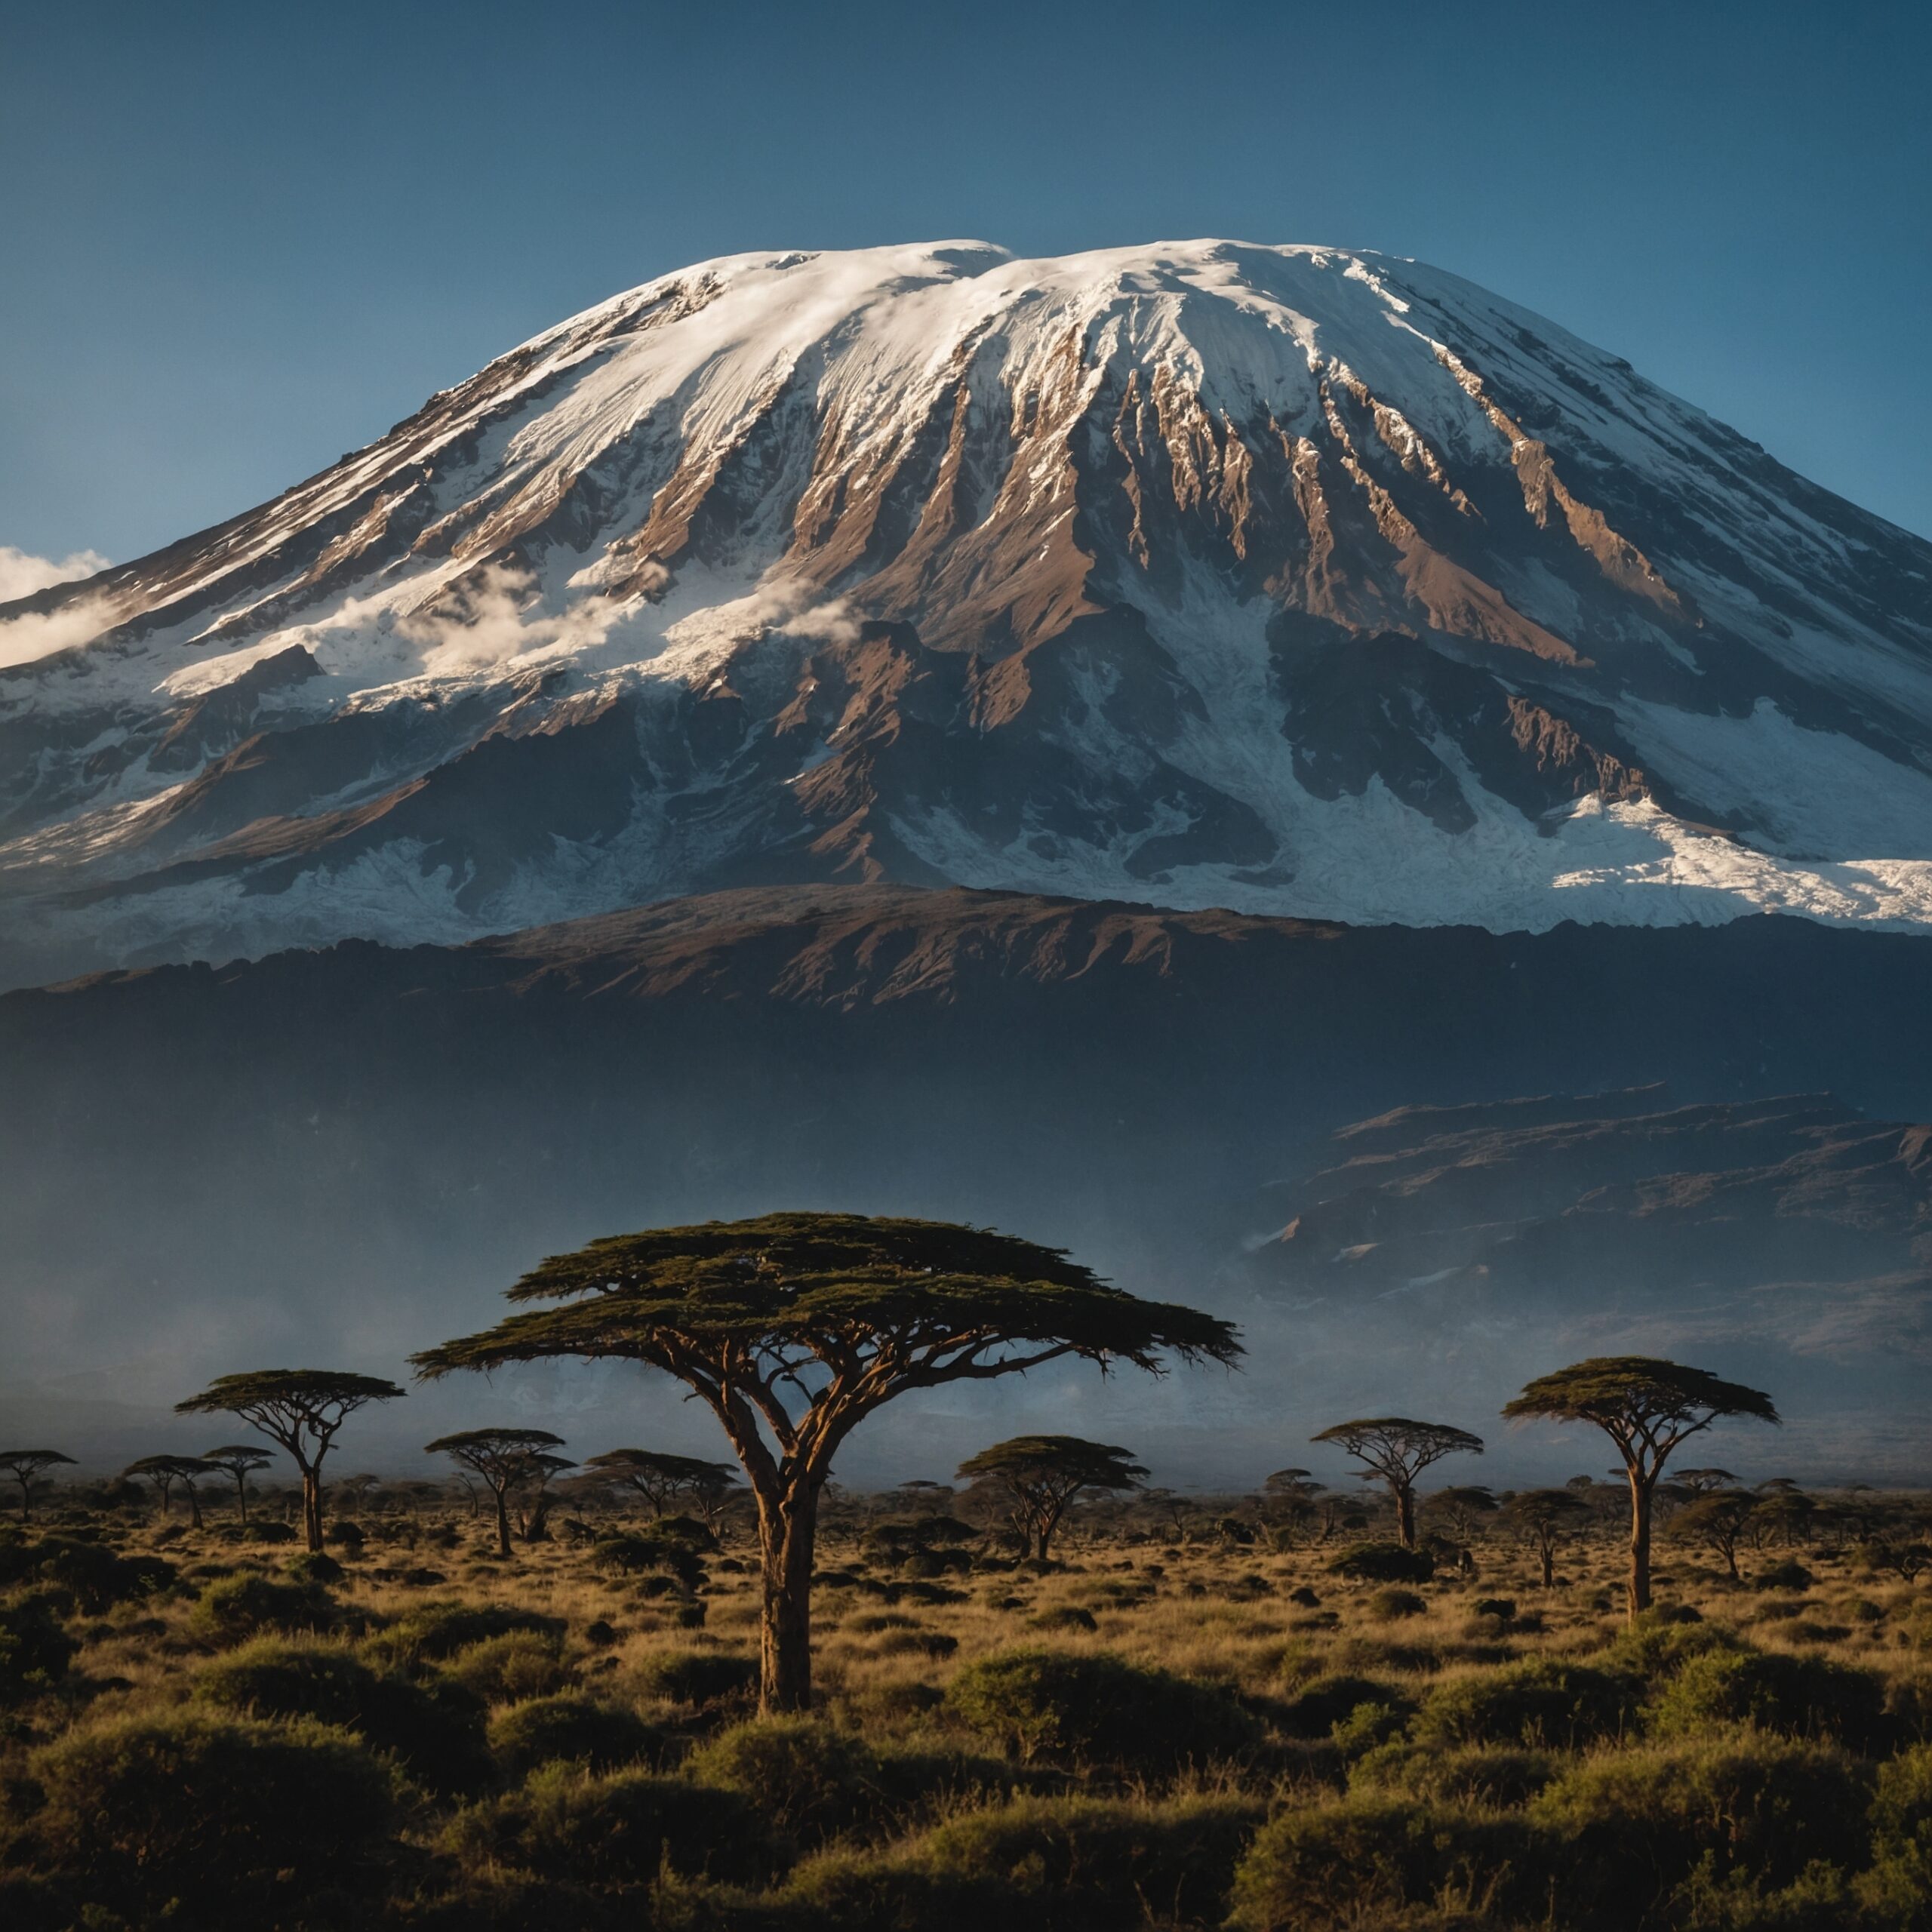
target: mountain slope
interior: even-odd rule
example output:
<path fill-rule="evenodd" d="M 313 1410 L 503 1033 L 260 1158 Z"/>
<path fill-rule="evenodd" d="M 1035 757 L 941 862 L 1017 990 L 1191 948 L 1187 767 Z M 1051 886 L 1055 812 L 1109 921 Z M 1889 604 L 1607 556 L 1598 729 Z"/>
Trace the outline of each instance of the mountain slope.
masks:
<path fill-rule="evenodd" d="M 841 885 L 739 890 L 446 949 L 349 943 L 224 968 L 167 967 L 0 997 L 0 1300 L 11 1315 L 0 1397 L 21 1437 L 65 1442 L 84 1386 L 153 1410 L 126 1431 L 167 1443 L 167 1406 L 236 1361 L 336 1359 L 387 1374 L 408 1352 L 494 1318 L 497 1294 L 539 1257 L 611 1231 L 798 1205 L 934 1215 L 1063 1243 L 1128 1287 L 1210 1308 L 1241 1322 L 1252 1348 L 1248 1373 L 1141 1386 L 1032 1379 L 985 1406 L 918 1410 L 844 1474 L 952 1464 L 991 1437 L 1051 1426 L 1134 1444 L 1195 1479 L 1249 1479 L 1337 1416 L 1414 1407 L 1478 1426 L 1529 1376 L 1583 1355 L 1638 1349 L 1700 1361 L 1776 1392 L 1790 1430 L 1749 1452 L 1795 1470 L 1924 1474 L 1932 1284 L 1912 1248 L 1926 1178 L 1889 1122 L 1932 1120 L 1932 1020 L 1922 938 L 1758 918 L 1713 928 L 1360 929 L 961 891 Z M 703 1445 L 668 1384 L 580 1367 L 504 1386 L 515 1414 L 569 1436 Z M 1327 1213 L 1336 1247 L 1367 1239 L 1349 1203 L 1376 1161 L 1419 1186 L 1403 1235 L 1348 1263 L 1313 1232 Z M 366 1454 L 401 1456 L 463 1417 L 417 1390 Z M 1727 1188 L 1644 1212 L 1635 1192 L 1666 1176 L 1718 1176 Z M 1567 1241 L 1512 1266 L 1493 1220 L 1544 1223 Z M 1611 1091 L 1665 1080 L 1694 1108 Z M 1500 1432 L 1484 1464 L 1501 1482 L 1515 1452 Z M 1608 1186 L 1633 1189 L 1614 1207 L 1569 1210 Z M 1831 1084 L 1837 1103 L 1764 1103 Z M 1310 1238 L 1271 1239 L 1298 1212 Z"/>
<path fill-rule="evenodd" d="M 537 337 L 275 503 L 147 558 L 1 609 L 0 866 L 10 976 L 365 936 L 439 940 L 726 885 L 839 878 L 1004 887 L 1323 918 L 1541 930 L 1567 916 L 1639 924 L 1721 920 L 1758 909 L 1914 926 L 1932 915 L 1932 547 L 1803 481 L 1737 435 L 1560 329 L 1444 272 L 1371 254 L 1203 242 L 1029 262 L 980 244 L 721 260 L 645 285 Z"/>

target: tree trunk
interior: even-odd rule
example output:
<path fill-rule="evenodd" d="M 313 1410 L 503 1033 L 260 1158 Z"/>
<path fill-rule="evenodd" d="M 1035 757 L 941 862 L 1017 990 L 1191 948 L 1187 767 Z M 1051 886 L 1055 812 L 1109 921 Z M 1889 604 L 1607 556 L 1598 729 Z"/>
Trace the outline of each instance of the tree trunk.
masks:
<path fill-rule="evenodd" d="M 1391 1484 L 1397 1508 L 1398 1540 L 1403 1549 L 1414 1550 L 1417 1544 L 1413 1487 L 1406 1484 Z"/>
<path fill-rule="evenodd" d="M 494 1491 L 495 1512 L 498 1552 L 501 1558 L 507 1559 L 512 1555 L 510 1532 L 505 1489 L 499 1488 Z"/>
<path fill-rule="evenodd" d="M 302 1469 L 302 1506 L 306 1547 L 312 1552 L 321 1552 L 324 1547 L 321 1487 L 318 1469 L 312 1466 Z"/>
<path fill-rule="evenodd" d="M 246 1481 L 245 1472 L 237 1475 L 238 1505 L 240 1523 L 245 1526 L 248 1521 Z"/>
<path fill-rule="evenodd" d="M 185 1484 L 189 1506 L 192 1527 L 198 1531 L 203 1527 L 202 1515 L 199 1509 L 198 1494 L 192 1483 Z"/>
<path fill-rule="evenodd" d="M 1633 1626 L 1638 1615 L 1651 1606 L 1650 1564 L 1652 1494 L 1651 1482 L 1633 1468 L 1628 1473 L 1632 1504 L 1626 1599 L 1628 1620 Z"/>
<path fill-rule="evenodd" d="M 1554 1587 L 1554 1545 L 1546 1542 L 1540 1548 L 1542 1584 L 1543 1589 L 1549 1590 Z"/>
<path fill-rule="evenodd" d="M 811 1592 L 819 1490 L 808 1481 L 760 1512 L 762 1601 L 761 1625 L 761 1711 L 768 1714 L 808 1712 L 811 1704 Z"/>

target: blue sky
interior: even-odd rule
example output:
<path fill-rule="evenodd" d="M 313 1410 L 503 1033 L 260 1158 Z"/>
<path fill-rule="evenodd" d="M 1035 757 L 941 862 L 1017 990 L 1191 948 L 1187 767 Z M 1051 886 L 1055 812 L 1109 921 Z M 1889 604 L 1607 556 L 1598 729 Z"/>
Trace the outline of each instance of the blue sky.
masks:
<path fill-rule="evenodd" d="M 1921 5 L 1355 4 L 734 5 L 317 5 L 306 8 L 0 2 L 0 546 L 129 557 L 251 506 L 379 434 L 435 390 L 574 309 L 693 259 L 753 248 L 838 247 L 970 234 L 1032 254 L 1201 234 L 1371 247 L 1437 262 L 1542 311 L 1736 425 L 1797 469 L 1909 528 L 1932 534 L 1932 380 L 1923 346 L 1932 275 L 1932 11 Z"/>

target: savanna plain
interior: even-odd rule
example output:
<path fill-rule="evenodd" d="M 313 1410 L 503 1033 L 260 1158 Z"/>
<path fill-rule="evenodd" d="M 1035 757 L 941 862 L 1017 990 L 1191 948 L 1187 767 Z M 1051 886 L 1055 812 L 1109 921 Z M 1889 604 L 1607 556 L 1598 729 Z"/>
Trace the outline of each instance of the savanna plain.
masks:
<path fill-rule="evenodd" d="M 1413 1550 L 1379 1489 L 1327 1487 L 1290 1469 L 1251 1494 L 1186 1497 L 1143 1486 L 1075 1498 L 1043 1558 L 997 1479 L 826 1495 L 819 1525 L 811 1712 L 759 1715 L 758 1540 L 745 1491 L 704 1477 L 648 1495 L 606 1469 L 534 1469 L 506 1491 L 506 1556 L 487 1486 L 350 1478 L 331 1487 L 323 1550 L 303 1548 L 300 1495 L 263 1478 L 29 1481 L 1 1546 L 0 1918 L 23 1932 L 71 1927 L 844 1929 L 1380 1928 L 1884 1928 L 1932 1925 L 1932 1618 L 1925 1497 L 1731 1483 L 1708 1471 L 1660 1487 L 1652 1607 L 1626 1614 L 1627 1494 L 1600 1478 L 1508 1498 L 1464 1484 L 1422 1493 Z"/>

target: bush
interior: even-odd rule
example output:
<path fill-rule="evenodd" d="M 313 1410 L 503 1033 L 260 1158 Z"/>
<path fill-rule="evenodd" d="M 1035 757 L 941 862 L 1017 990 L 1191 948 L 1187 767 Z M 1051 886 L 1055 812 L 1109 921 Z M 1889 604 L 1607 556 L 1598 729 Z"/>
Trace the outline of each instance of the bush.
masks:
<path fill-rule="evenodd" d="M 291 1558 L 283 1566 L 285 1574 L 295 1581 L 312 1585 L 325 1586 L 340 1582 L 346 1574 L 343 1564 L 325 1552 L 306 1551 Z"/>
<path fill-rule="evenodd" d="M 493 1781 L 494 1767 L 485 1746 L 481 1711 L 473 1700 L 445 1686 L 420 1687 L 401 1676 L 377 1672 L 346 1648 L 337 1645 L 296 1645 L 272 1639 L 260 1639 L 205 1667 L 195 1681 L 197 1698 L 229 1712 L 260 1718 L 306 1718 L 352 1731 L 374 1748 L 392 1755 L 412 1776 L 437 1792 L 466 1792 L 482 1788 Z"/>
<path fill-rule="evenodd" d="M 490 1718 L 488 1734 L 490 1748 L 507 1774 L 518 1779 L 540 1764 L 554 1762 L 578 1763 L 601 1772 L 644 1760 L 661 1761 L 666 1741 L 663 1734 L 628 1710 L 577 1697 L 552 1695 L 513 1705 Z"/>
<path fill-rule="evenodd" d="M 1549 1752 L 1511 1746 L 1461 1746 L 1444 1749 L 1392 1741 L 1360 1758 L 1350 1770 L 1350 1791 L 1386 1795 L 1492 1810 L 1521 1808 L 1556 1777 L 1561 1760 Z"/>
<path fill-rule="evenodd" d="M 46 1798 L 33 1820 L 34 1835 L 52 1869 L 76 1875 L 91 1900 L 131 1909 L 144 1924 L 168 1900 L 179 1900 L 183 1923 L 256 1925 L 277 1922 L 269 1907 L 289 1888 L 341 1887 L 388 1834 L 393 1807 L 389 1774 L 363 1748 L 340 1732 L 311 1724 L 272 1724 L 188 1712 L 128 1719 L 74 1734 L 34 1754 L 29 1766 Z"/>
<path fill-rule="evenodd" d="M 1873 1870 L 1863 1887 L 1881 1923 L 1921 1925 L 1932 1921 L 1932 1748 L 1922 1745 L 1907 1750 L 1879 1767 L 1870 1813 Z"/>
<path fill-rule="evenodd" d="M 1283 1730 L 1300 1739 L 1328 1737 L 1337 1724 L 1345 1723 L 1359 1706 L 1374 1706 L 1407 1712 L 1414 1709 L 1413 1702 L 1394 1686 L 1382 1681 L 1352 1674 L 1337 1673 L 1315 1678 L 1284 1706 L 1279 1718 Z"/>
<path fill-rule="evenodd" d="M 42 1583 L 68 1592 L 85 1613 L 97 1616 L 122 1603 L 146 1598 L 174 1582 L 174 1567 L 160 1558 L 148 1556 L 122 1556 L 103 1544 L 74 1537 L 48 1537 L 34 1541 L 11 1540 L 0 1543 L 0 1589 L 11 1589 L 27 1583 Z"/>
<path fill-rule="evenodd" d="M 686 1591 L 695 1590 L 704 1580 L 703 1558 L 717 1549 L 716 1539 L 702 1524 L 688 1518 L 672 1518 L 654 1522 L 643 1531 L 624 1532 L 600 1538 L 593 1546 L 589 1558 L 593 1567 L 604 1572 L 620 1574 L 660 1574 L 673 1578 Z"/>
<path fill-rule="evenodd" d="M 1623 1730 L 1636 1713 L 1636 1686 L 1626 1677 L 1577 1664 L 1537 1660 L 1449 1681 L 1433 1690 L 1417 1716 L 1413 1730 L 1418 1743 L 1439 1746 L 1460 1744 L 1512 1744 L 1570 1749 Z"/>
<path fill-rule="evenodd" d="M 1789 1558 L 1763 1569 L 1751 1580 L 1755 1587 L 1761 1591 L 1802 1592 L 1810 1589 L 1816 1580 L 1812 1572 L 1800 1562 Z"/>
<path fill-rule="evenodd" d="M 1862 1776 L 1835 1747 L 1756 1735 L 1712 1743 L 1626 1752 L 1591 1759 L 1552 1783 L 1531 1805 L 1530 1816 L 1560 1841 L 1567 1896 L 1593 1900 L 1603 1924 L 1617 1927 L 1650 1922 L 1696 1878 L 1704 1887 L 1740 1879 L 1755 1887 L 1789 1887 L 1815 1862 L 1847 1861 L 1863 1844 L 1866 1794 Z"/>
<path fill-rule="evenodd" d="M 464 1647 L 444 1668 L 445 1675 L 488 1704 L 508 1703 L 555 1696 L 574 1686 L 577 1675 L 563 1658 L 559 1638 L 552 1635 L 517 1629 Z"/>
<path fill-rule="evenodd" d="M 367 1651 L 385 1660 L 413 1666 L 447 1659 L 467 1647 L 504 1635 L 521 1632 L 561 1639 L 566 1626 L 562 1620 L 508 1606 L 442 1601 L 423 1605 L 369 1641 Z"/>
<path fill-rule="evenodd" d="M 1724 1723 L 1748 1723 L 1782 1733 L 1835 1738 L 1856 1751 L 1869 1749 L 1884 1730 L 1884 1682 L 1871 1673 L 1820 1658 L 1744 1651 L 1715 1651 L 1688 1661 L 1657 1695 L 1648 1709 L 1649 1728 L 1660 1737 L 1691 1737 Z"/>
<path fill-rule="evenodd" d="M 755 1808 L 739 1795 L 638 1770 L 592 1776 L 577 1768 L 552 1764 L 536 1770 L 523 1788 L 462 1814 L 446 1835 L 445 1847 L 467 1863 L 489 1860 L 549 1879 L 573 1880 L 592 1884 L 645 1885 L 657 1879 L 661 1869 L 732 1881 L 753 1879 L 770 1867 L 770 1848 Z"/>
<path fill-rule="evenodd" d="M 63 1677 L 79 1644 L 67 1634 L 57 1614 L 57 1599 L 45 1594 L 27 1595 L 0 1607 L 0 1706 L 16 1703 L 50 1687 Z"/>
<path fill-rule="evenodd" d="M 1180 1925 L 1217 1924 L 1224 1914 L 1236 1863 L 1266 1812 L 1263 1801 L 1247 1796 L 1214 1795 L 1168 1800 L 1034 1798 L 963 1814 L 915 1841 L 912 1856 L 922 1872 L 957 1887 L 983 1875 L 1017 1899 L 996 1915 L 1007 1921 L 1051 1926 L 1055 1932 L 1108 1932 L 1146 1923 Z"/>
<path fill-rule="evenodd" d="M 703 1706 L 743 1700 L 757 1690 L 760 1672 L 757 1659 L 741 1654 L 711 1651 L 659 1653 L 644 1660 L 633 1680 L 640 1694 L 671 1702 Z"/>
<path fill-rule="evenodd" d="M 878 1760 L 861 1741 L 811 1717 L 756 1718 L 731 1727 L 695 1752 L 685 1766 L 686 1775 L 706 1784 L 740 1793 L 775 1827 L 805 1842 L 817 1841 L 848 1829 L 876 1805 Z"/>
<path fill-rule="evenodd" d="M 1331 1571 L 1354 1582 L 1386 1584 L 1412 1584 L 1429 1582 L 1435 1574 L 1435 1558 L 1427 1550 L 1411 1550 L 1394 1543 L 1358 1543 L 1340 1554 L 1331 1564 Z"/>
<path fill-rule="evenodd" d="M 1026 1763 L 1038 1760 L 1062 1765 L 1089 1764 L 1152 1772 L 1241 1755 L 1257 1743 L 1259 1727 L 1227 1692 L 1158 1670 L 1140 1669 L 1110 1655 L 1022 1650 L 998 1654 L 968 1667 L 955 1678 L 947 1694 L 947 1708 L 969 1727 L 1000 1743 Z"/>
<path fill-rule="evenodd" d="M 1367 1614 L 1374 1621 L 1394 1622 L 1424 1614 L 1428 1607 L 1425 1599 L 1411 1590 L 1390 1587 L 1374 1592 L 1364 1604 Z"/>
<path fill-rule="evenodd" d="M 1389 1924 L 1408 1909 L 1451 1901 L 1473 1900 L 1503 1916 L 1539 1916 L 1547 1900 L 1546 1855 L 1537 1834 L 1524 1820 L 1388 1800 L 1350 1799 L 1341 1803 L 1282 1813 L 1263 1827 L 1239 1865 L 1234 1881 L 1230 1927 L 1244 1932 L 1314 1932 L 1323 1928 Z"/>
<path fill-rule="evenodd" d="M 907 1852 L 839 1850 L 827 1851 L 798 1866 L 769 1901 L 774 1914 L 767 1923 L 786 1932 L 925 1932 L 925 1928 L 959 1928 L 1001 1924 L 1010 1932 L 1022 1932 L 1014 1892 L 983 1875 L 946 1875 L 928 1870 Z"/>
<path fill-rule="evenodd" d="M 335 1606 L 325 1592 L 312 1584 L 278 1580 L 260 1575 L 242 1574 L 217 1580 L 203 1589 L 189 1619 L 195 1633 L 218 1644 L 238 1644 L 263 1630 L 312 1631 L 326 1629 L 335 1620 Z"/>

